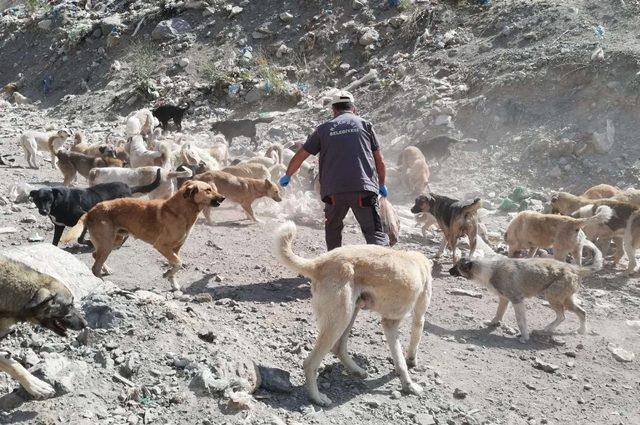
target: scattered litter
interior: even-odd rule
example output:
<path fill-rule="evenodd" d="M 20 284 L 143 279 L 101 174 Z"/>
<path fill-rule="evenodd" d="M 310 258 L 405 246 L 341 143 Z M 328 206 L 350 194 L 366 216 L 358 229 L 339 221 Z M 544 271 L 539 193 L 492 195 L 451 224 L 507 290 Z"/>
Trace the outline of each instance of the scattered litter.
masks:
<path fill-rule="evenodd" d="M 456 288 L 448 290 L 446 292 L 451 295 L 458 295 L 467 296 L 475 298 L 482 298 L 483 296 L 484 295 L 479 292 L 473 291 L 460 288 Z"/>

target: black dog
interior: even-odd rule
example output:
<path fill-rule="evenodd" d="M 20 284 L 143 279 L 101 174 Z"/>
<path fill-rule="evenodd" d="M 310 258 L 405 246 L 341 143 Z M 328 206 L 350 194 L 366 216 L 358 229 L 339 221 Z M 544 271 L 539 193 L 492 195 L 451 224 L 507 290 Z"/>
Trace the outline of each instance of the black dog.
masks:
<path fill-rule="evenodd" d="M 253 144 L 254 148 L 258 147 L 256 135 L 256 124 L 261 123 L 271 123 L 275 118 L 259 118 L 254 120 L 249 119 L 220 121 L 212 124 L 211 130 L 222 133 L 231 145 L 233 138 L 241 136 L 250 138 Z"/>
<path fill-rule="evenodd" d="M 464 141 L 445 135 L 439 135 L 428 140 L 424 140 L 416 144 L 416 146 L 427 158 L 436 160 L 440 163 L 451 157 L 451 147 L 452 145 L 464 143 Z"/>
<path fill-rule="evenodd" d="M 183 130 L 181 126 L 184 114 L 190 108 L 190 104 L 187 103 L 184 108 L 174 105 L 169 104 L 160 106 L 152 111 L 153 116 L 157 118 L 160 122 L 160 125 L 165 132 L 168 126 L 168 122 L 173 119 L 173 121 L 179 131 Z"/>
<path fill-rule="evenodd" d="M 72 227 L 76 225 L 81 216 L 87 212 L 94 206 L 103 201 L 126 197 L 130 197 L 135 193 L 148 193 L 160 186 L 161 172 L 159 168 L 155 180 L 150 185 L 131 187 L 125 183 L 117 182 L 99 184 L 86 189 L 80 189 L 65 187 L 42 188 L 30 192 L 30 198 L 36 205 L 41 215 L 49 216 L 55 227 L 53 245 L 58 245 L 65 226 Z M 85 229 L 78 239 L 79 243 L 84 244 Z"/>

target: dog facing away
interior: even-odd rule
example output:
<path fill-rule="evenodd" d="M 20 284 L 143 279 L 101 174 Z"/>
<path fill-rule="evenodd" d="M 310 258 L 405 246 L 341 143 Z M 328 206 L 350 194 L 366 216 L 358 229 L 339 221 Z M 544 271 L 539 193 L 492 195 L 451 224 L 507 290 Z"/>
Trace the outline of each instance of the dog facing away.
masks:
<path fill-rule="evenodd" d="M 140 167 L 135 169 L 127 168 L 95 168 L 90 171 L 89 176 L 89 186 L 94 186 L 100 184 L 114 182 L 120 182 L 128 184 L 130 186 L 144 186 L 150 184 L 157 174 L 158 169 L 161 173 L 161 178 L 159 186 L 155 189 L 148 193 L 149 199 L 166 199 L 172 196 L 180 185 L 176 185 L 176 179 L 187 178 L 191 178 L 193 174 L 189 169 L 175 171 L 171 171 L 158 167 Z"/>
<path fill-rule="evenodd" d="M 529 259 L 514 259 L 501 256 L 471 260 L 461 259 L 448 272 L 453 276 L 460 276 L 477 282 L 487 287 L 491 293 L 498 295 L 499 303 L 495 316 L 489 325 L 498 325 L 502 320 L 509 303 L 512 303 L 521 335 L 519 339 L 523 344 L 530 339 L 526 316 L 525 299 L 540 296 L 544 297 L 556 314 L 556 318 L 544 330 L 551 333 L 565 318 L 565 311 L 569 310 L 577 315 L 580 321 L 579 333 L 583 334 L 587 332 L 585 311 L 581 308 L 576 296 L 580 286 L 581 277 L 592 273 L 602 268 L 602 256 L 597 252 L 592 266 L 588 268 L 575 266 L 552 259 L 533 258 Z"/>
<path fill-rule="evenodd" d="M 409 192 L 413 196 L 417 196 L 421 194 L 426 190 L 430 192 L 429 184 L 430 172 L 427 162 L 422 152 L 417 148 L 413 146 L 408 146 L 401 153 L 398 164 L 401 170 L 402 180 Z"/>
<path fill-rule="evenodd" d="M 258 163 L 238 163 L 240 164 L 225 167 L 220 170 L 238 177 L 250 178 L 259 179 L 270 179 L 271 174 L 268 168 L 262 164 Z"/>
<path fill-rule="evenodd" d="M 171 119 L 179 131 L 182 131 L 182 122 L 185 112 L 190 109 L 190 105 L 188 102 L 184 108 L 174 105 L 168 104 L 160 106 L 156 108 L 152 111 L 153 116 L 157 118 L 160 123 L 160 125 L 165 132 L 168 128 L 168 124 Z"/>
<path fill-rule="evenodd" d="M 178 254 L 186 240 L 194 223 L 202 209 L 209 206 L 217 207 L 225 200 L 211 185 L 198 181 L 189 181 L 168 200 L 147 200 L 132 198 L 124 198 L 101 202 L 80 218 L 77 224 L 62 239 L 63 243 L 71 241 L 87 228 L 95 250 L 93 256 L 95 261 L 92 270 L 94 276 L 101 277 L 106 260 L 113 249 L 119 248 L 130 235 L 151 245 L 169 261 L 170 269 L 162 276 L 168 278 L 174 290 L 181 289 L 175 277 L 182 264 Z"/>
<path fill-rule="evenodd" d="M 57 130 L 59 131 L 43 132 L 38 132 L 30 131 L 23 133 L 20 137 L 20 143 L 25 153 L 25 157 L 29 166 L 38 170 L 39 166 L 37 159 L 37 151 L 48 152 L 51 156 L 51 165 L 55 170 L 56 164 L 56 152 L 62 148 L 67 140 L 71 135 L 67 130 Z"/>
<path fill-rule="evenodd" d="M 223 134 L 230 146 L 235 137 L 243 136 L 251 139 L 254 149 L 258 147 L 256 125 L 260 123 L 271 123 L 275 118 L 260 118 L 256 119 L 229 120 L 216 122 L 212 124 L 211 130 Z"/>
<path fill-rule="evenodd" d="M 95 157 L 76 152 L 59 150 L 56 154 L 58 161 L 58 166 L 64 177 L 63 185 L 70 186 L 76 178 L 77 172 L 88 180 L 90 171 L 95 168 L 102 167 L 122 167 L 124 163 L 116 158 L 115 151 L 110 147 L 104 146 L 99 149 L 100 157 Z"/>
<path fill-rule="evenodd" d="M 229 145 L 227 141 L 223 135 L 213 135 L 212 145 L 209 149 L 208 152 L 219 164 L 225 166 L 229 165 Z"/>
<path fill-rule="evenodd" d="M 54 225 L 54 232 L 53 245 L 57 246 L 64 230 L 65 226 L 74 227 L 80 218 L 94 206 L 102 201 L 126 197 L 130 197 L 136 193 L 148 193 L 160 186 L 161 172 L 158 168 L 156 178 L 150 185 L 131 187 L 124 183 L 118 182 L 101 184 L 85 189 L 79 189 L 63 187 L 43 188 L 30 192 L 30 198 L 35 204 L 40 214 L 49 217 Z M 78 243 L 84 244 L 84 232 L 78 237 Z"/>
<path fill-rule="evenodd" d="M 157 166 L 166 167 L 171 158 L 171 152 L 169 147 L 163 143 L 159 143 L 160 150 L 149 150 L 142 136 L 138 135 L 131 137 L 127 144 L 129 152 L 129 163 L 131 168 L 135 168 L 147 166 Z"/>
<path fill-rule="evenodd" d="M 465 235 L 469 238 L 470 248 L 469 256 L 473 256 L 476 247 L 478 231 L 478 223 L 477 212 L 481 207 L 481 201 L 479 197 L 471 201 L 461 201 L 444 196 L 435 194 L 419 195 L 410 211 L 414 214 L 428 213 L 434 216 L 437 221 L 438 225 L 444 236 L 442 243 L 436 255 L 436 258 L 441 257 L 447 245 L 452 252 L 453 262 L 457 261 L 456 247 L 459 239 Z"/>
<path fill-rule="evenodd" d="M 67 329 L 80 330 L 86 327 L 86 322 L 79 311 L 74 306 L 74 298 L 69 289 L 61 282 L 50 276 L 40 273 L 10 259 L 0 256 L 0 314 L 0 338 L 4 337 L 10 330 L 13 325 L 19 322 L 30 322 L 46 328 L 61 336 L 66 336 Z M 50 385 L 34 376 L 15 360 L 0 355 L 0 371 L 5 372 L 20 383 L 25 390 L 35 398 L 44 398 L 53 396 L 56 392 Z"/>
<path fill-rule="evenodd" d="M 281 202 L 282 200 L 278 186 L 268 179 L 263 180 L 240 177 L 221 171 L 209 171 L 193 176 L 194 180 L 202 181 L 210 184 L 217 188 L 218 192 L 227 199 L 240 204 L 248 219 L 255 222 L 259 222 L 254 213 L 252 207 L 252 203 L 257 199 L 264 197 L 268 197 L 277 202 Z M 210 208 L 205 208 L 204 214 L 208 224 L 213 224 Z"/>
<path fill-rule="evenodd" d="M 509 223 L 505 235 L 505 241 L 508 246 L 509 257 L 514 257 L 519 250 L 529 249 L 529 257 L 534 257 L 539 248 L 554 248 L 554 259 L 564 261 L 570 252 L 578 265 L 582 265 L 582 245 L 587 245 L 592 249 L 600 252 L 586 237 L 581 231 L 584 226 L 606 223 L 613 215 L 612 209 L 606 206 L 600 206 L 597 212 L 593 217 L 577 219 L 572 217 L 553 214 L 546 214 L 530 211 L 524 211 L 520 213 Z"/>
<path fill-rule="evenodd" d="M 305 385 L 311 399 L 317 404 L 328 406 L 333 402 L 317 388 L 317 371 L 323 359 L 330 351 L 337 356 L 348 371 L 360 377 L 366 377 L 366 371 L 359 367 L 349 355 L 347 345 L 350 332 L 359 310 L 372 310 L 381 315 L 383 328 L 396 371 L 400 378 L 404 392 L 421 394 L 422 390 L 418 384 L 413 383 L 407 369 L 416 365 L 417 349 L 423 333 L 424 316 L 430 303 L 432 292 L 431 261 L 419 252 L 394 250 L 390 248 L 373 245 L 361 245 L 341 247 L 312 259 L 305 259 L 293 253 L 292 244 L 297 230 L 294 222 L 287 222 L 277 229 L 275 235 L 275 254 L 281 262 L 295 273 L 301 274 L 311 280 L 312 304 L 319 331 L 314 348 L 304 361 Z M 406 314 L 413 312 L 410 340 L 405 361 L 399 338 L 399 327 Z"/>

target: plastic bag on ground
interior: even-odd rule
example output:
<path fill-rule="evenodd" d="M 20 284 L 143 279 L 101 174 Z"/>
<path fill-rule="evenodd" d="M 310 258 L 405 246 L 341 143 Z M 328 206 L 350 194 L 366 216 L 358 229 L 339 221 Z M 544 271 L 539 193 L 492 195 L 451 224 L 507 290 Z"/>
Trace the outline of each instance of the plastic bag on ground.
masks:
<path fill-rule="evenodd" d="M 391 203 L 385 198 L 380 198 L 380 212 L 383 230 L 389 237 L 390 242 L 390 246 L 394 246 L 398 242 L 400 229 L 400 220 L 398 215 L 395 209 Z"/>

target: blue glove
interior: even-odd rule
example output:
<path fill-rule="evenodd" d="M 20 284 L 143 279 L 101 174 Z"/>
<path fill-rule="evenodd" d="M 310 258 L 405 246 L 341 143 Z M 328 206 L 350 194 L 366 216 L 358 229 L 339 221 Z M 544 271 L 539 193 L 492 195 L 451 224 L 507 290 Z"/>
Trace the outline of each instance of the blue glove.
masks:
<path fill-rule="evenodd" d="M 379 187 L 379 193 L 382 197 L 386 198 L 388 195 L 388 190 L 386 186 L 387 185 L 383 185 Z"/>
<path fill-rule="evenodd" d="M 279 182 L 280 186 L 285 187 L 290 183 L 291 177 L 287 175 L 283 175 L 279 180 Z"/>

